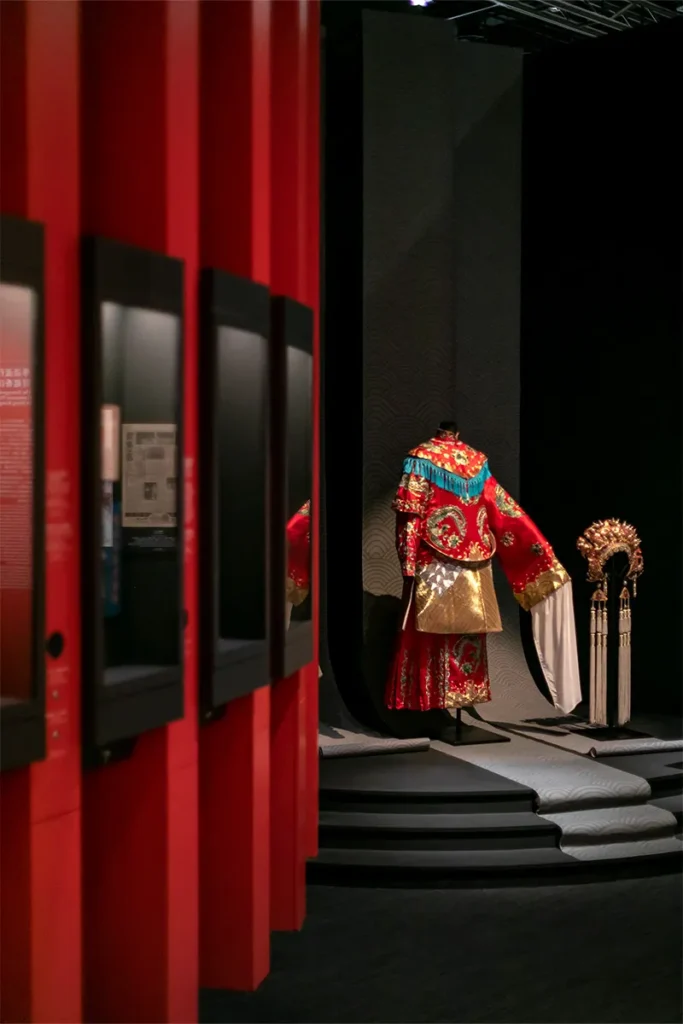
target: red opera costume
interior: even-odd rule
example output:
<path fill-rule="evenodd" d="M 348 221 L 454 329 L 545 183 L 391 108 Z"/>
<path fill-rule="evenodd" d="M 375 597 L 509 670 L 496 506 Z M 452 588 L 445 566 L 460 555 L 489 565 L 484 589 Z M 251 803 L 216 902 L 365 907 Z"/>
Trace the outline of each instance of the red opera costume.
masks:
<path fill-rule="evenodd" d="M 287 624 L 289 625 L 293 608 L 303 603 L 309 595 L 311 582 L 311 503 L 309 499 L 288 522 L 286 530 L 288 549 L 286 590 L 287 612 Z M 319 676 L 323 674 L 319 668 Z"/>
<path fill-rule="evenodd" d="M 305 600 L 310 590 L 311 564 L 311 527 L 310 500 L 304 504 L 290 520 L 287 525 L 287 536 L 288 552 L 286 592 L 287 600 L 292 606 L 297 606 Z"/>
<path fill-rule="evenodd" d="M 441 429 L 435 438 L 411 451 L 404 463 L 403 474 L 393 505 L 397 520 L 397 547 L 404 577 L 410 584 L 410 598 L 386 690 L 386 702 L 389 708 L 414 710 L 455 709 L 487 702 L 491 699 L 486 643 L 487 634 L 503 630 L 493 583 L 491 559 L 496 555 L 520 605 L 526 610 L 534 609 L 566 587 L 561 604 L 550 603 L 549 608 L 568 629 L 563 651 L 549 650 L 544 669 L 551 665 L 549 684 L 555 703 L 566 710 L 580 699 L 573 618 L 568 626 L 571 586 L 568 574 L 555 557 L 552 547 L 526 514 L 491 474 L 486 456 L 461 442 L 455 433 Z M 537 646 L 548 647 L 542 630 L 550 628 L 544 620 L 533 621 Z"/>

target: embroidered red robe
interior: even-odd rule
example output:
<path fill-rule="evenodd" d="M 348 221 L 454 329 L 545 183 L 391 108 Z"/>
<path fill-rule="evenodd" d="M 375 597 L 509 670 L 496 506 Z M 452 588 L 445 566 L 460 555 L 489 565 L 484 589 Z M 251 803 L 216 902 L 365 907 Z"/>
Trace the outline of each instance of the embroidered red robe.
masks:
<path fill-rule="evenodd" d="M 302 603 L 307 597 L 310 590 L 311 562 L 310 499 L 297 512 L 290 520 L 287 525 L 287 531 L 288 554 L 286 590 L 287 601 L 296 606 Z"/>
<path fill-rule="evenodd" d="M 393 506 L 396 513 L 397 547 L 404 577 L 412 581 L 411 599 L 399 638 L 386 691 L 386 703 L 390 708 L 420 710 L 466 707 L 491 700 L 485 635 L 502 630 L 490 563 L 496 554 L 518 602 L 528 611 L 569 582 L 569 577 L 556 558 L 550 544 L 515 501 L 492 476 L 486 456 L 463 443 L 450 431 L 440 431 L 437 436 L 409 453 Z"/>

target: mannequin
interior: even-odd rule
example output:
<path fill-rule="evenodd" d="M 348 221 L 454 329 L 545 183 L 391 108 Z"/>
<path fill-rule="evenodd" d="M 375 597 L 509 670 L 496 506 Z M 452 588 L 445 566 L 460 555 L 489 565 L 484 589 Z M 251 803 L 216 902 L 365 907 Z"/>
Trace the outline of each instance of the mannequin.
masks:
<path fill-rule="evenodd" d="M 444 420 L 434 438 L 412 450 L 404 461 L 403 474 L 393 505 L 396 516 L 398 554 L 404 576 L 401 627 L 386 690 L 386 704 L 390 709 L 427 712 L 441 709 L 453 713 L 491 700 L 486 643 L 487 634 L 502 631 L 492 572 L 492 559 L 496 555 L 520 605 L 532 613 L 535 643 L 554 704 L 568 714 L 581 700 L 571 582 L 546 539 L 514 500 L 492 476 L 486 456 L 460 441 L 455 422 Z M 490 741 L 491 734 L 467 736 L 460 719 L 439 716 L 431 730 L 431 736 L 453 744 Z"/>

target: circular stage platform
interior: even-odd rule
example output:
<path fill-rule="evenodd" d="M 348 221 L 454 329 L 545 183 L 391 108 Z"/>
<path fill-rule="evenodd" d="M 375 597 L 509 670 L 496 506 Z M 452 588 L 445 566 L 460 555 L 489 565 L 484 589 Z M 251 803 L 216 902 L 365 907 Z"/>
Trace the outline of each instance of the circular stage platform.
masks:
<path fill-rule="evenodd" d="M 475 881 L 487 884 L 513 884 L 623 874 L 665 872 L 681 866 L 681 825 L 683 818 L 683 753 L 676 751 L 620 755 L 595 761 L 575 755 L 563 761 L 560 769 L 569 778 L 573 770 L 576 777 L 553 802 L 534 788 L 520 783 L 540 748 L 550 774 L 555 768 L 552 748 L 525 740 L 521 744 L 496 744 L 496 771 L 465 761 L 474 748 L 446 748 L 436 743 L 428 751 L 322 759 L 320 766 L 320 855 L 309 864 L 309 881 L 327 884 L 450 884 Z"/>

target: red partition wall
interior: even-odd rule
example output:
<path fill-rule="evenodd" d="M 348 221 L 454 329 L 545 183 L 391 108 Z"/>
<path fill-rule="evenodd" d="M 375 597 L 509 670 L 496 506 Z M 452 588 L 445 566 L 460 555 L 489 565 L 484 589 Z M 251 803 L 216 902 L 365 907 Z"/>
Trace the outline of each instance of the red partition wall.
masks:
<path fill-rule="evenodd" d="M 184 384 L 185 604 L 189 617 L 185 635 L 185 719 L 142 736 L 130 760 L 88 772 L 83 779 L 85 1020 L 92 1021 L 195 1021 L 197 1012 L 198 913 L 197 898 L 197 579 L 195 531 L 196 513 L 196 403 L 198 224 L 198 109 L 199 7 L 197 0 L 84 0 L 82 7 L 82 94 L 83 98 L 82 225 L 84 234 L 98 234 L 185 260 Z"/>
<path fill-rule="evenodd" d="M 248 990 L 256 988 L 268 972 L 270 959 L 270 690 L 263 688 L 228 705 L 225 716 L 200 730 L 200 979 L 202 986 Z M 279 1 L 220 2 L 201 0 L 201 264 L 267 284 L 271 281 L 270 177 L 271 17 Z"/>
<path fill-rule="evenodd" d="M 306 302 L 306 240 L 307 38 L 310 3 L 306 0 L 277 0 L 274 6 L 272 59 L 271 190 L 271 286 L 274 294 L 283 295 L 301 302 Z M 305 671 L 297 671 L 291 677 L 273 682 L 271 728 L 271 919 L 274 930 L 300 929 L 305 915 L 306 761 L 307 743 L 306 690 Z"/>
<path fill-rule="evenodd" d="M 321 87 L 320 75 L 321 43 L 320 0 L 308 0 L 307 37 L 306 41 L 307 83 L 306 160 L 305 261 L 306 289 L 303 302 L 314 310 L 314 367 L 313 378 L 314 400 L 314 432 L 313 487 L 316 497 L 320 492 L 321 365 L 320 350 L 320 274 L 321 262 L 320 207 L 321 142 L 320 137 Z M 318 856 L 318 811 L 319 765 L 318 738 L 319 713 L 318 644 L 320 632 L 319 617 L 319 516 L 314 514 L 312 538 L 312 578 L 315 598 L 313 608 L 313 631 L 316 660 L 305 669 L 306 703 L 306 821 L 305 852 L 308 857 Z"/>
<path fill-rule="evenodd" d="M 274 9 L 272 62 L 272 206 L 271 285 L 274 293 L 285 295 L 312 307 L 315 312 L 314 381 L 314 481 L 313 510 L 317 508 L 319 454 L 319 333 L 318 329 L 319 253 L 319 92 L 320 0 L 279 0 Z M 298 929 L 305 916 L 305 858 L 317 851 L 318 683 L 317 660 L 289 678 L 274 682 L 272 696 L 271 805 L 272 824 L 271 847 L 272 924 L 274 929 Z M 314 637 L 318 637 L 318 516 L 313 518 Z"/>
<path fill-rule="evenodd" d="M 61 633 L 64 644 L 62 655 L 46 662 L 47 757 L 43 762 L 7 773 L 0 778 L 1 845 L 0 922 L 1 965 L 0 1014 L 3 1021 L 72 1022 L 81 1020 L 80 695 L 79 691 L 78 532 L 79 499 L 78 444 L 79 365 L 78 162 L 78 48 L 79 14 L 76 0 L 47 4 L 3 0 L 0 6 L 0 203 L 2 212 L 41 222 L 45 225 L 46 530 L 46 635 Z"/>

